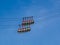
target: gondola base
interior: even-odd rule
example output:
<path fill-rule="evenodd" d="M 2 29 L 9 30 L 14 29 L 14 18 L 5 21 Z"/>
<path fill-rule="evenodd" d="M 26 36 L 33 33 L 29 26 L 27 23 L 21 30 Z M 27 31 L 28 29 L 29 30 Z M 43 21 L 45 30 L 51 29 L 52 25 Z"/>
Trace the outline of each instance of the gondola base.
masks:
<path fill-rule="evenodd" d="M 18 32 L 27 32 L 31 30 L 30 28 L 24 30 L 22 29 L 18 30 Z"/>

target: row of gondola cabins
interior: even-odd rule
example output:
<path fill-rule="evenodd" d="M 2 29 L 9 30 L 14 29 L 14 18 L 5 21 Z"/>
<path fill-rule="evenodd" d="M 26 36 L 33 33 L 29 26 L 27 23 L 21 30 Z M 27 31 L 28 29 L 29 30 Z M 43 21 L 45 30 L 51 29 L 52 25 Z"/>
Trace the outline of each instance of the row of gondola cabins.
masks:
<path fill-rule="evenodd" d="M 34 24 L 33 16 L 29 16 L 31 17 L 23 17 L 22 23 L 23 24 L 19 25 L 18 32 L 27 32 L 31 30 L 30 25 L 33 24 Z"/>

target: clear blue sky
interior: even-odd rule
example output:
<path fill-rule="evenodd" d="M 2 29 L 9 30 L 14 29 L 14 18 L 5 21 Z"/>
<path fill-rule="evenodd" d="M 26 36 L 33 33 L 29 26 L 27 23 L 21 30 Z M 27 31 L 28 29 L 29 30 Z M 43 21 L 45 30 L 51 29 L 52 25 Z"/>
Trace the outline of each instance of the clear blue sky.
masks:
<path fill-rule="evenodd" d="M 60 45 L 60 0 L 0 0 L 0 45 Z M 33 25 L 31 25 L 31 31 L 26 33 L 17 33 L 18 28 L 18 24 L 21 24 L 22 18 L 23 17 L 25 16 L 34 16 L 35 24 Z"/>

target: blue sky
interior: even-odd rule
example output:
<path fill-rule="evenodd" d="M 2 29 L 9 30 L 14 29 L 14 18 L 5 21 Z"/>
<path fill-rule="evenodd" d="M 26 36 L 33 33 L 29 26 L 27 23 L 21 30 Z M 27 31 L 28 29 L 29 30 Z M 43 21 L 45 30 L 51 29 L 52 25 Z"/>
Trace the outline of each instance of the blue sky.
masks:
<path fill-rule="evenodd" d="M 60 0 L 0 0 L 0 45 L 60 45 Z M 25 16 L 34 16 L 34 18 L 35 24 L 31 25 L 31 31 L 26 33 L 19 33 L 17 32 L 18 28 L 18 24 L 21 24 L 22 18 L 23 17 Z"/>

